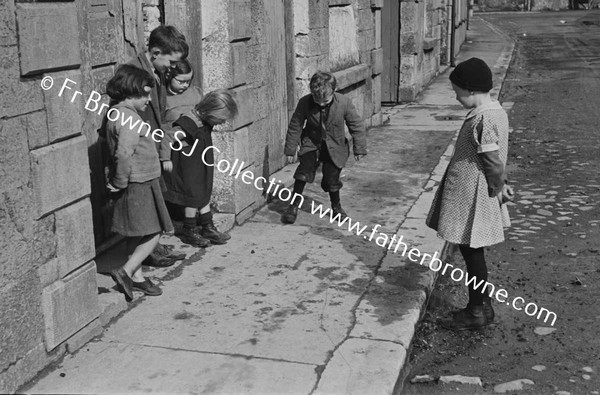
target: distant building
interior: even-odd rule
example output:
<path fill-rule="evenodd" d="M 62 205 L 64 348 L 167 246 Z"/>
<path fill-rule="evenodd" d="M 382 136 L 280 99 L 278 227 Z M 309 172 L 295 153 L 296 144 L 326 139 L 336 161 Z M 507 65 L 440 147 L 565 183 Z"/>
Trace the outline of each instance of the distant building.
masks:
<path fill-rule="evenodd" d="M 96 133 L 103 119 L 98 106 L 109 101 L 103 91 L 117 64 L 122 63 L 143 49 L 150 29 L 162 23 L 175 25 L 186 35 L 191 49 L 189 58 L 196 70 L 195 82 L 206 92 L 220 87 L 234 90 L 241 111 L 234 123 L 215 132 L 214 141 L 222 149 L 219 158 L 244 160 L 247 170 L 266 178 L 284 166 L 283 146 L 289 116 L 299 97 L 307 93 L 309 77 L 318 69 L 334 71 L 341 91 L 350 96 L 368 127 L 382 124 L 381 102 L 411 101 L 440 70 L 440 63 L 449 63 L 464 41 L 466 26 L 466 0 L 201 0 L 83 0 L 59 2 L 9 0 L 0 2 L 0 92 L 0 314 L 0 392 L 12 392 L 66 352 L 73 352 L 102 331 L 105 310 L 111 306 L 98 295 L 96 253 L 110 244 L 110 206 L 106 197 L 102 155 Z M 235 178 L 218 173 L 215 185 L 214 210 L 234 216 L 237 223 L 242 223 L 264 204 L 266 197 L 258 189 Z"/>

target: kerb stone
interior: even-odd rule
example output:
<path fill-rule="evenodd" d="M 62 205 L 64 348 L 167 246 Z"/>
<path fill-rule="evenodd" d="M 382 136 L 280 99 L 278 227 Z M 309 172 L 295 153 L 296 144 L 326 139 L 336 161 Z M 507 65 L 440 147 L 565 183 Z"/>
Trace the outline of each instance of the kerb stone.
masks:
<path fill-rule="evenodd" d="M 392 394 L 407 355 L 405 348 L 401 345 L 392 342 L 368 340 L 351 338 L 345 341 L 335 352 L 322 374 L 314 395 L 334 394 Z"/>
<path fill-rule="evenodd" d="M 58 270 L 59 278 L 61 278 L 75 269 L 83 263 L 93 259 L 95 252 L 94 236 L 92 218 L 92 210 L 90 200 L 88 198 L 55 212 L 55 219 L 57 246 Z"/>
<path fill-rule="evenodd" d="M 90 182 L 87 149 L 87 141 L 84 136 L 78 137 L 35 150 L 30 152 L 34 181 L 34 189 L 38 203 L 38 217 L 80 198 L 90 193 Z"/>
<path fill-rule="evenodd" d="M 79 44 L 79 38 L 77 14 L 77 6 L 75 2 L 69 3 L 54 3 L 17 3 L 17 21 L 19 40 L 21 71 L 23 75 L 33 74 L 49 69 L 77 65 L 81 63 Z"/>
<path fill-rule="evenodd" d="M 96 267 L 95 262 L 91 261 L 75 272 L 61 280 L 56 282 L 45 288 L 42 293 L 42 308 L 44 313 L 46 346 L 48 351 L 53 349 L 99 316 L 99 308 L 97 294 Z"/>

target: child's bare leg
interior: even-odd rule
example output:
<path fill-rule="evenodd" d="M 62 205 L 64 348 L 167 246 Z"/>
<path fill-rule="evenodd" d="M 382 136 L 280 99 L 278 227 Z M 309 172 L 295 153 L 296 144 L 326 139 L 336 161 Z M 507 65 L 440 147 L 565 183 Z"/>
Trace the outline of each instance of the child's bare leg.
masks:
<path fill-rule="evenodd" d="M 207 205 L 201 208 L 200 209 L 200 213 L 201 215 L 210 212 L 210 204 L 207 204 Z"/>
<path fill-rule="evenodd" d="M 197 211 L 198 211 L 197 208 L 193 207 L 185 207 L 184 212 L 185 218 L 195 218 Z"/>
<path fill-rule="evenodd" d="M 131 237 L 127 239 L 127 247 L 128 259 L 123 268 L 132 280 L 136 282 L 143 282 L 144 278 L 142 272 L 141 267 L 143 260 L 149 256 L 157 245 L 160 237 L 160 233 L 156 233 L 151 235 L 147 235 L 142 237 Z"/>

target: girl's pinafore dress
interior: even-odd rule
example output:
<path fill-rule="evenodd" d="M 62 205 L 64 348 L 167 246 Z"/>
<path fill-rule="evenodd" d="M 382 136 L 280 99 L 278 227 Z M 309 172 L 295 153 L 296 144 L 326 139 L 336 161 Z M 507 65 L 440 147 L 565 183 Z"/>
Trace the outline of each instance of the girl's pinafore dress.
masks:
<path fill-rule="evenodd" d="M 454 154 L 436 193 L 426 221 L 427 225 L 438 232 L 438 236 L 451 243 L 467 245 L 473 248 L 493 245 L 504 241 L 504 227 L 511 226 L 506 204 L 500 205 L 496 196 L 490 197 L 481 159 L 477 153 L 499 150 L 500 160 L 506 165 L 508 146 L 508 117 L 498 101 L 493 102 L 477 107 L 468 113 L 457 138 Z M 479 138 L 477 128 L 478 123 L 482 123 L 481 142 Z"/>

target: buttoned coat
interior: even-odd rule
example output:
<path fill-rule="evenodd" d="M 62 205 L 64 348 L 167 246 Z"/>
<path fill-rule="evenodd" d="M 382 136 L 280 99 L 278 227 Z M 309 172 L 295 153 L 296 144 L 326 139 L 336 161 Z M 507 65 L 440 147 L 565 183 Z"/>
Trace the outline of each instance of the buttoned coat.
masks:
<path fill-rule="evenodd" d="M 146 111 L 140 112 L 141 119 L 150 124 L 153 130 L 160 128 L 164 130 L 169 127 L 163 124 L 166 107 L 166 91 L 164 73 L 156 74 L 153 66 L 147 57 L 145 52 L 142 52 L 127 62 L 127 64 L 132 65 L 145 70 L 155 79 L 155 85 L 151 91 L 151 100 L 145 110 Z"/>
<path fill-rule="evenodd" d="M 345 131 L 345 124 L 352 138 L 354 155 L 367 155 L 366 129 L 351 100 L 342 94 L 335 92 L 329 109 L 329 113 L 325 124 L 326 128 L 326 140 L 322 143 L 326 144 L 333 163 L 340 168 L 344 167 L 349 156 L 350 147 Z M 288 127 L 284 152 L 287 156 L 294 156 L 299 145 L 299 156 L 318 149 L 321 143 L 320 108 L 314 101 L 310 93 L 300 99 L 295 110 Z"/>

